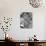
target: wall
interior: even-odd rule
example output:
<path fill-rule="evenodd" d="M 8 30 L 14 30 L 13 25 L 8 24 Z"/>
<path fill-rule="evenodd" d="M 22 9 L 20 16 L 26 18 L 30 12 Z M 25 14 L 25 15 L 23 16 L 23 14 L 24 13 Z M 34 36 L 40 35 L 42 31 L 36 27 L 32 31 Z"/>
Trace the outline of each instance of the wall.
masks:
<path fill-rule="evenodd" d="M 36 34 L 38 39 L 40 40 L 44 40 L 45 38 L 45 33 L 44 35 L 45 31 L 45 20 L 46 12 L 45 14 L 46 10 L 46 5 L 45 7 L 43 3 L 43 7 L 37 8 L 35 8 L 31 7 L 28 0 L 0 0 L 0 17 L 6 16 L 7 17 L 13 17 L 13 20 L 12 25 L 10 31 L 7 32 L 9 33 L 18 40 L 26 40 L 30 38 L 28 37 L 32 37 L 35 33 Z M 21 12 L 26 12 L 27 11 L 28 12 L 32 12 L 33 14 L 33 25 L 32 29 L 20 29 L 19 25 L 20 27 L 20 16 Z M 0 39 L 2 39 L 2 35 L 1 38 Z M 0 35 L 2 32 L 1 30 L 1 32 Z"/>

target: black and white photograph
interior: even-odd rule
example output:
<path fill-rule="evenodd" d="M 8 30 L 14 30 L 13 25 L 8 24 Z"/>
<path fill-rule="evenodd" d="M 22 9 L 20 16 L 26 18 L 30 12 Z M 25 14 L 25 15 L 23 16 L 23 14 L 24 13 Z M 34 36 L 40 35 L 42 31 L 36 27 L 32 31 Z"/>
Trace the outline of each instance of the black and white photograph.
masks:
<path fill-rule="evenodd" d="M 20 28 L 32 28 L 32 12 L 23 12 L 22 14 L 21 12 L 20 19 Z"/>

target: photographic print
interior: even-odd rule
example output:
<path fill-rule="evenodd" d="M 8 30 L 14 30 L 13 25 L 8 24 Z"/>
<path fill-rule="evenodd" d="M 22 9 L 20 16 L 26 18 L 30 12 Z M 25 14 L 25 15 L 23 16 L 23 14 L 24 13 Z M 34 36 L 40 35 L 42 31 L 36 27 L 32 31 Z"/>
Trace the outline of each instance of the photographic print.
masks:
<path fill-rule="evenodd" d="M 32 12 L 23 12 L 22 14 L 21 12 L 20 19 L 20 28 L 32 28 Z"/>

